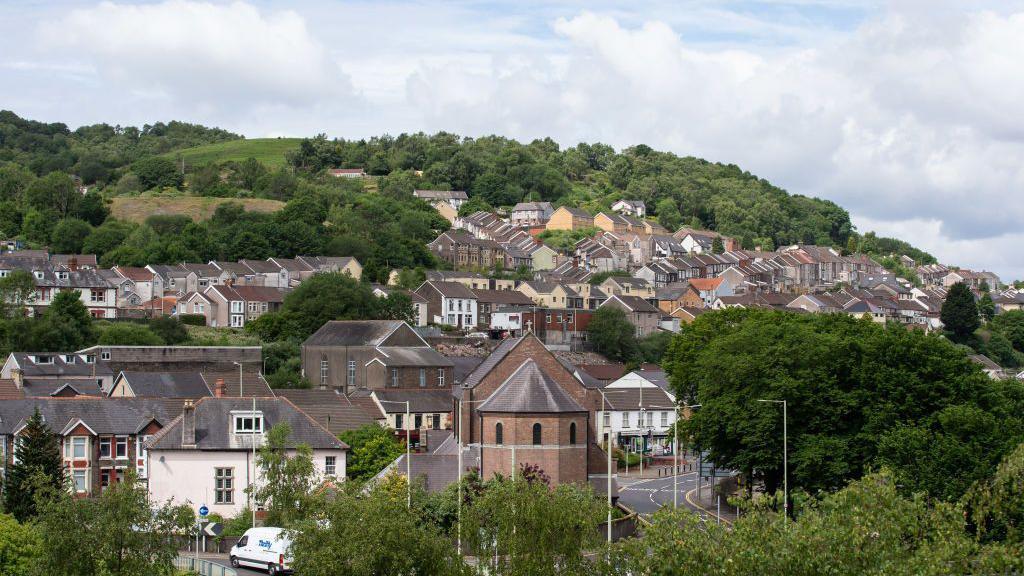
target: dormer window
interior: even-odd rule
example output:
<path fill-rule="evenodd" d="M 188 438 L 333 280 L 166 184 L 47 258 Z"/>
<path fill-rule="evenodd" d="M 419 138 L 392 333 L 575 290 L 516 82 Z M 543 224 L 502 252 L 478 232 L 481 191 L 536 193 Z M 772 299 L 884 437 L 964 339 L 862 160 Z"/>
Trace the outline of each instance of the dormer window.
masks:
<path fill-rule="evenodd" d="M 64 271 L 57 271 L 57 276 L 59 280 L 67 280 L 69 276 L 68 272 Z M 41 272 L 40 275 L 41 277 Z"/>
<path fill-rule="evenodd" d="M 36 364 L 53 364 L 54 360 L 52 356 L 36 356 Z"/>
<path fill-rule="evenodd" d="M 41 280 L 45 277 L 42 271 L 35 270 L 37 271 L 34 271 L 34 276 L 37 280 Z"/>
<path fill-rule="evenodd" d="M 86 355 L 85 358 L 85 363 L 88 364 L 94 364 L 95 362 L 95 355 Z"/>
<path fill-rule="evenodd" d="M 9 270 L 0 270 L 0 278 L 4 278 L 8 276 L 10 272 Z"/>
<path fill-rule="evenodd" d="M 247 412 L 243 413 L 233 413 L 234 427 L 234 434 L 258 434 L 263 432 L 263 416 L 261 412 Z"/>
<path fill-rule="evenodd" d="M 68 364 L 75 364 L 77 358 L 73 355 L 64 355 L 63 358 L 65 363 Z"/>

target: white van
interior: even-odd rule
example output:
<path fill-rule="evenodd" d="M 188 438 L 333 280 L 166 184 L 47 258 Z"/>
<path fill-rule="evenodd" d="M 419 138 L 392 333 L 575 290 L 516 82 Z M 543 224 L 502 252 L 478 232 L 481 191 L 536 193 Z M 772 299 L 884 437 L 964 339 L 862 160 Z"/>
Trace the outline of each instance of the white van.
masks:
<path fill-rule="evenodd" d="M 293 559 L 291 553 L 291 541 L 286 531 L 282 528 L 268 527 L 260 527 L 247 530 L 237 544 L 231 548 L 230 553 L 231 565 L 236 568 L 243 566 L 254 567 L 264 569 L 271 575 L 292 574 L 291 565 Z"/>

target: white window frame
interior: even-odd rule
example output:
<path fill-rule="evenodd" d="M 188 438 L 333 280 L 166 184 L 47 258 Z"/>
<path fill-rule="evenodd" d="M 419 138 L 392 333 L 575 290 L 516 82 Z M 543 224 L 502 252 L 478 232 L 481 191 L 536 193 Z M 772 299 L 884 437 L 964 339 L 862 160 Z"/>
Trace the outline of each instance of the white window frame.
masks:
<path fill-rule="evenodd" d="M 426 372 L 425 368 L 420 368 L 419 371 L 419 385 L 421 388 L 426 386 Z"/>
<path fill-rule="evenodd" d="M 337 466 L 336 464 L 337 460 L 337 456 L 325 456 L 325 461 L 324 468 L 325 474 L 331 476 L 336 476 L 336 471 Z"/>
<path fill-rule="evenodd" d="M 111 459 L 113 452 L 113 441 L 111 437 L 101 437 L 99 440 L 99 457 L 105 459 Z"/>
<path fill-rule="evenodd" d="M 215 467 L 215 496 L 214 503 L 220 505 L 229 505 L 234 504 L 234 467 Z"/>
<path fill-rule="evenodd" d="M 90 438 L 87 436 L 68 436 L 64 442 L 64 459 L 70 461 L 75 461 L 88 460 L 89 456 Z M 81 448 L 81 455 L 75 455 L 79 448 Z"/>
<path fill-rule="evenodd" d="M 233 420 L 233 433 L 237 435 L 258 434 L 262 434 L 264 430 L 263 414 L 259 411 L 255 412 L 247 411 L 245 412 L 232 412 Z"/>
<path fill-rule="evenodd" d="M 128 436 L 116 436 L 114 439 L 114 458 L 118 460 L 128 460 Z M 123 455 L 121 453 L 123 447 Z"/>
<path fill-rule="evenodd" d="M 440 387 L 444 387 L 445 385 L 445 373 L 444 368 L 438 368 L 438 386 Z"/>
<path fill-rule="evenodd" d="M 230 309 L 231 313 L 240 314 L 244 313 L 244 301 L 231 301 L 230 305 Z"/>
<path fill-rule="evenodd" d="M 326 384 L 328 379 L 329 373 L 329 363 L 327 359 L 322 359 L 320 363 L 320 380 L 321 384 Z"/>
<path fill-rule="evenodd" d="M 399 385 L 399 373 L 397 368 L 392 368 L 392 387 L 398 387 Z"/>
<path fill-rule="evenodd" d="M 237 328 L 244 326 L 244 314 L 230 314 L 230 326 Z"/>
<path fill-rule="evenodd" d="M 630 428 L 630 420 L 631 416 L 629 411 L 623 411 L 621 414 L 621 426 L 624 430 Z"/>
<path fill-rule="evenodd" d="M 69 470 L 73 489 L 77 493 L 89 493 L 90 477 L 90 468 L 74 468 Z M 81 488 L 79 485 L 79 475 L 81 475 Z"/>
<path fill-rule="evenodd" d="M 347 367 L 347 384 L 354 387 L 356 379 L 356 360 L 349 360 Z"/>

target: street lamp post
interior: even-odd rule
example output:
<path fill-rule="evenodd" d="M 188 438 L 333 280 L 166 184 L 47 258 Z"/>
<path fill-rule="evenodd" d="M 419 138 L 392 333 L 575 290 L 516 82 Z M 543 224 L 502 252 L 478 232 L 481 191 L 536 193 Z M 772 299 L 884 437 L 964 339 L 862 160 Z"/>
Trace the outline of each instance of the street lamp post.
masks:
<path fill-rule="evenodd" d="M 605 432 L 607 436 L 607 451 L 606 449 L 607 464 L 607 542 L 610 547 L 612 541 L 612 444 L 611 446 L 612 438 L 611 428 L 609 424 Z M 602 429 L 606 428 L 603 424 L 605 416 L 608 414 L 606 406 L 607 404 L 607 398 L 605 392 L 599 389 L 598 391 L 601 395 L 602 399 Z"/>
<path fill-rule="evenodd" d="M 243 388 L 243 363 L 235 361 L 232 363 L 239 367 L 239 381 L 240 397 L 244 397 Z"/>
<path fill-rule="evenodd" d="M 788 414 L 787 413 L 788 406 L 786 400 L 777 400 L 759 399 L 758 402 L 773 403 L 777 403 L 782 405 L 783 409 L 783 445 L 784 489 L 784 523 L 788 521 L 788 450 L 787 427 Z"/>
<path fill-rule="evenodd" d="M 406 409 L 405 414 L 405 419 L 402 426 L 405 428 L 406 442 L 407 485 L 407 508 L 411 510 L 411 434 L 409 429 L 410 415 L 410 401 L 398 401 L 378 400 L 382 403 L 399 404 L 404 404 Z"/>

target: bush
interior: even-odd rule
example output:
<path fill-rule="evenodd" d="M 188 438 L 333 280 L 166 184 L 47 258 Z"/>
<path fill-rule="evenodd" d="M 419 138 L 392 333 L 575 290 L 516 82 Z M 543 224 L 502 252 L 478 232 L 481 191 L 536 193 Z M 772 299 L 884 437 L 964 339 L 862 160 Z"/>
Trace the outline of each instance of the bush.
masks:
<path fill-rule="evenodd" d="M 206 317 L 201 314 L 180 314 L 176 316 L 182 324 L 196 326 L 206 326 Z"/>
<path fill-rule="evenodd" d="M 189 335 L 183 323 L 178 319 L 168 316 L 158 316 L 149 321 L 148 328 L 168 345 L 176 345 L 185 342 L 189 339 Z"/>

